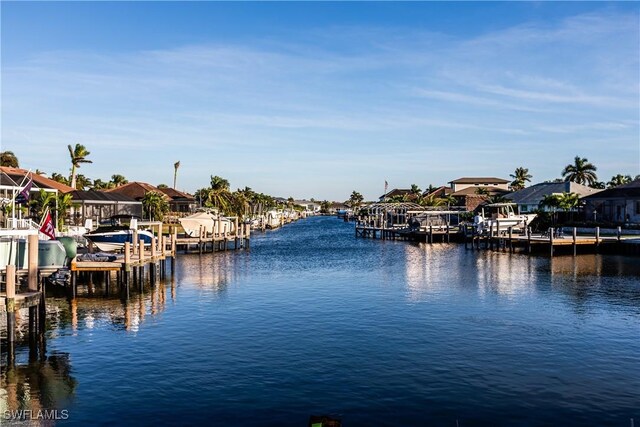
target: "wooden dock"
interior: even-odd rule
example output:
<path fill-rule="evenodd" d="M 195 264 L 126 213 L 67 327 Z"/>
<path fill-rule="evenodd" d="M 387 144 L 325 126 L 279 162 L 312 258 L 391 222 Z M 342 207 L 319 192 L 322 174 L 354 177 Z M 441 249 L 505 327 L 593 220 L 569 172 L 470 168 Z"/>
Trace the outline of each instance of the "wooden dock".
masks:
<path fill-rule="evenodd" d="M 66 290 L 70 299 L 76 299 L 78 282 L 90 282 L 94 275 L 101 277 L 108 289 L 113 279 L 120 287 L 123 298 L 128 299 L 130 285 L 142 287 L 147 280 L 153 286 L 158 279 L 164 279 L 169 266 L 172 275 L 175 269 L 175 258 L 178 251 L 193 252 L 194 246 L 197 252 L 236 250 L 243 248 L 249 248 L 250 228 L 248 224 L 240 223 L 236 218 L 235 231 L 208 235 L 202 231 L 199 237 L 178 237 L 177 228 L 173 227 L 169 235 L 162 234 L 162 224 L 159 222 L 158 232 L 150 244 L 146 244 L 134 234 L 134 243 L 126 242 L 122 253 L 113 261 L 81 260 L 77 257 L 72 260 L 69 268 L 70 280 Z M 4 279 L 4 292 L 0 292 L 0 312 L 6 312 L 9 349 L 9 361 L 13 364 L 15 333 L 15 311 L 25 308 L 29 308 L 29 330 L 30 342 L 35 342 L 44 331 L 46 314 L 45 293 L 45 279 L 59 268 L 38 268 L 38 235 L 28 235 L 28 268 L 18 270 L 12 265 L 7 265 L 0 274 Z M 20 291 L 19 281 L 26 278 L 28 289 Z"/>
<path fill-rule="evenodd" d="M 463 242 L 463 235 L 458 226 L 430 227 L 423 227 L 419 229 L 411 230 L 405 227 L 379 227 L 359 225 L 357 224 L 355 228 L 355 237 L 379 239 L 384 240 L 396 240 L 413 241 L 429 243 L 442 242 L 442 243 L 457 242 Z"/>
<path fill-rule="evenodd" d="M 358 222 L 355 227 L 355 236 L 359 237 L 386 240 L 400 240 L 430 243 L 464 243 L 466 248 L 496 250 L 530 253 L 546 253 L 552 256 L 559 254 L 575 254 L 587 252 L 612 252 L 630 254 L 640 254 L 640 242 L 637 237 L 624 237 L 619 227 L 615 236 L 601 236 L 599 228 L 596 228 L 593 235 L 577 235 L 577 228 L 572 228 L 569 235 L 558 235 L 557 230 L 551 229 L 544 233 L 532 233 L 530 229 L 524 230 L 517 230 L 510 228 L 505 230 L 491 229 L 482 234 L 475 234 L 475 228 L 469 225 L 454 226 L 448 225 L 437 227 L 430 226 L 412 230 L 407 227 L 395 227 L 371 226 Z"/>
<path fill-rule="evenodd" d="M 559 253 L 577 255 L 578 252 L 592 252 L 609 251 L 613 245 L 619 250 L 625 241 L 634 239 L 630 237 L 623 237 L 619 227 L 616 236 L 601 236 L 599 228 L 595 229 L 594 235 L 578 235 L 575 227 L 571 229 L 570 235 L 559 235 L 556 229 L 551 228 L 545 233 L 532 233 L 530 228 L 524 230 L 524 234 L 516 234 L 511 227 L 506 230 L 490 230 L 486 233 L 480 235 L 476 234 L 469 227 L 464 230 L 465 238 L 465 248 L 471 244 L 471 248 L 497 250 L 514 252 L 518 251 L 529 253 L 546 253 L 553 256 Z"/>

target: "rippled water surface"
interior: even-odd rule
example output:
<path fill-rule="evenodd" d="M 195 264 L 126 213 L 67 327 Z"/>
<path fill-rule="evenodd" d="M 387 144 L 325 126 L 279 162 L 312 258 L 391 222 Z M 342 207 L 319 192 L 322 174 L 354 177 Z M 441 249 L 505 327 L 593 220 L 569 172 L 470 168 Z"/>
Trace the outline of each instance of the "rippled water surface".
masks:
<path fill-rule="evenodd" d="M 352 225 L 330 217 L 315 217 L 252 238 L 250 252 L 178 256 L 174 279 L 132 294 L 123 302 L 114 288 L 107 297 L 102 283 L 82 288 L 77 300 L 49 299 L 50 329 L 47 333 L 47 360 L 28 363 L 28 350 L 19 350 L 17 374 L 9 382 L 3 377 L 5 387 L 28 388 L 44 407 L 68 409 L 69 419 L 59 424 L 80 425 L 306 425 L 311 414 L 332 414 L 342 418 L 344 426 L 377 425 L 401 426 L 420 425 L 466 426 L 605 425 L 629 426 L 632 418 L 640 425 L 640 261 L 636 258 L 590 255 L 549 258 L 465 249 L 463 245 L 427 244 L 356 239 Z"/>

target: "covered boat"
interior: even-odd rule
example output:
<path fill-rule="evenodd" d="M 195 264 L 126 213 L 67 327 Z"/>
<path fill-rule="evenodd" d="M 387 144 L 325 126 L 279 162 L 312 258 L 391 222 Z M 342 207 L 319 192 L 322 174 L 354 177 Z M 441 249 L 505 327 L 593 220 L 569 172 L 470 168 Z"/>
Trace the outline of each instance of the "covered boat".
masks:
<path fill-rule="evenodd" d="M 214 231 L 214 227 L 216 216 L 214 213 L 207 211 L 201 211 L 180 219 L 178 219 L 188 237 L 198 237 L 201 229 L 208 234 L 212 234 Z"/>

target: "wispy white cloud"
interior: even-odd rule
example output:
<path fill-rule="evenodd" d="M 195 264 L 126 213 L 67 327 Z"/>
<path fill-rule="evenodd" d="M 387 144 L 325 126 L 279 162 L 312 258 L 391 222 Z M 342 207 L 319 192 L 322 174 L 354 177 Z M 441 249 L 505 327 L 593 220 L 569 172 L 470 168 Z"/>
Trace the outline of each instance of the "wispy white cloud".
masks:
<path fill-rule="evenodd" d="M 312 180 L 304 163 L 305 156 L 348 170 L 354 177 L 393 154 L 392 171 L 403 177 L 430 162 L 438 174 L 428 181 L 441 183 L 452 178 L 446 165 L 454 152 L 459 163 L 495 166 L 497 175 L 514 169 L 508 158 L 498 164 L 494 153 L 506 144 L 534 152 L 537 144 L 566 147 L 567 135 L 600 135 L 607 131 L 613 140 L 628 141 L 638 137 L 638 103 L 640 91 L 638 72 L 638 16 L 607 12 L 576 16 L 556 23 L 529 23 L 466 38 L 409 28 L 372 28 L 367 26 L 317 29 L 302 33 L 298 38 L 208 43 L 125 53 L 58 51 L 39 54 L 19 63 L 3 64 L 2 144 L 31 157 L 46 151 L 51 165 L 68 163 L 64 150 L 67 143 L 82 142 L 104 161 L 87 168 L 99 176 L 107 176 L 114 163 L 130 174 L 138 167 L 135 162 L 123 164 L 116 150 L 127 149 L 141 155 L 162 146 L 178 152 L 193 166 L 182 178 L 194 189 L 207 179 L 197 174 L 211 167 L 212 160 L 241 158 L 260 166 L 260 174 L 284 162 L 302 183 Z M 543 160 L 529 159 L 547 174 L 552 172 Z M 577 143 L 566 152 L 582 149 Z"/>

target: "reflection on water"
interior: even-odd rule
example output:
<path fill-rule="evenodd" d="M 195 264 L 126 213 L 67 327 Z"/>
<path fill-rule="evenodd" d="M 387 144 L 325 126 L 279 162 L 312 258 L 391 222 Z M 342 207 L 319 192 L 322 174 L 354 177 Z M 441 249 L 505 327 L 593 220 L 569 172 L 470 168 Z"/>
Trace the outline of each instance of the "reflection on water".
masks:
<path fill-rule="evenodd" d="M 177 281 L 184 282 L 195 284 L 201 291 L 213 292 L 221 297 L 225 294 L 227 287 L 242 278 L 242 275 L 246 273 L 249 259 L 246 253 L 223 252 L 215 254 L 215 262 L 212 262 L 211 256 L 187 256 L 180 261 L 181 267 L 177 274 Z"/>
<path fill-rule="evenodd" d="M 76 386 L 76 381 L 71 374 L 70 354 L 60 353 L 55 353 L 38 360 L 31 361 L 27 364 L 21 364 L 11 367 L 4 366 L 0 375 L 0 415 L 4 421 L 5 411 L 31 410 L 34 415 L 40 411 L 67 408 L 71 405 Z"/>
<path fill-rule="evenodd" d="M 176 302 L 175 277 L 164 281 L 160 281 L 154 286 L 146 285 L 142 292 L 130 291 L 129 299 L 125 299 L 120 296 L 120 291 L 111 293 L 103 286 L 92 285 L 91 291 L 80 286 L 77 299 L 52 298 L 47 301 L 48 320 L 50 325 L 50 336 L 55 337 L 70 330 L 75 334 L 79 330 L 89 330 L 101 328 L 106 326 L 112 329 L 122 329 L 128 331 L 137 332 L 147 315 L 155 316 L 163 312 L 167 307 L 167 297 Z"/>
<path fill-rule="evenodd" d="M 640 387 L 638 325 L 640 321 L 640 272 L 636 259 L 594 255 L 548 257 L 464 249 L 461 245 L 413 243 L 354 239 L 352 224 L 325 217 L 295 223 L 276 231 L 253 235 L 251 251 L 182 256 L 177 259 L 175 276 L 154 286 L 145 284 L 142 290 L 132 287 L 128 296 L 115 287 L 108 289 L 98 280 L 80 288 L 77 299 L 49 298 L 48 340 L 49 358 L 30 367 L 36 372 L 52 370 L 49 359 L 66 352 L 66 368 L 52 376 L 62 378 L 66 393 L 39 392 L 34 395 L 58 396 L 38 404 L 50 407 L 70 407 L 69 425 L 166 424 L 219 425 L 305 425 L 310 414 L 340 414 L 347 425 L 512 425 L 589 425 L 627 425 L 631 417 L 638 419 L 637 392 Z M 15 374 L 13 398 L 2 397 L 6 405 L 15 407 L 40 378 Z"/>
<path fill-rule="evenodd" d="M 556 290 L 570 296 L 574 302 L 576 308 L 583 312 L 588 309 L 589 301 L 606 301 L 614 307 L 621 306 L 635 310 L 636 314 L 640 313 L 640 263 L 628 257 L 620 256 L 606 256 L 593 254 L 574 257 L 554 257 L 549 260 L 549 269 L 551 286 Z"/>

